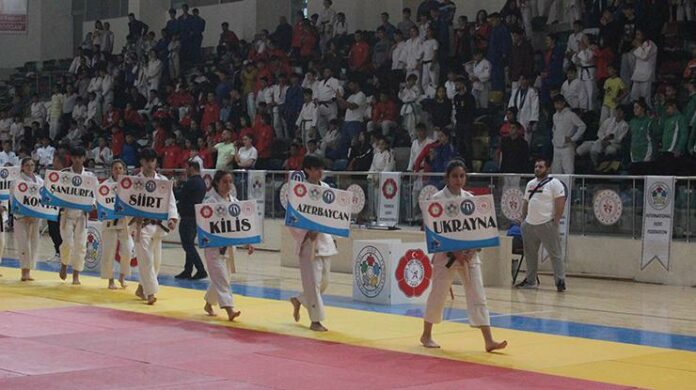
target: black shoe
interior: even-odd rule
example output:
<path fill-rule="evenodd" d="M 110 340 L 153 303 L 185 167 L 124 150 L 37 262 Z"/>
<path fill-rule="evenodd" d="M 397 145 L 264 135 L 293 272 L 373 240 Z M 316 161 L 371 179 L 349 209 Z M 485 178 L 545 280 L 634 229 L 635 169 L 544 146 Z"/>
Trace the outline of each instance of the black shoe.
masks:
<path fill-rule="evenodd" d="M 562 279 L 556 283 L 557 291 L 560 292 L 564 292 L 566 289 L 565 281 Z"/>
<path fill-rule="evenodd" d="M 177 279 L 191 279 L 192 277 L 190 272 L 184 271 L 174 277 Z"/>
<path fill-rule="evenodd" d="M 199 271 L 189 279 L 194 280 L 199 280 L 204 279 L 208 277 L 208 275 L 206 271 Z"/>
<path fill-rule="evenodd" d="M 523 281 L 514 286 L 515 288 L 522 289 L 537 289 L 538 287 L 538 285 L 529 283 L 525 278 Z"/>

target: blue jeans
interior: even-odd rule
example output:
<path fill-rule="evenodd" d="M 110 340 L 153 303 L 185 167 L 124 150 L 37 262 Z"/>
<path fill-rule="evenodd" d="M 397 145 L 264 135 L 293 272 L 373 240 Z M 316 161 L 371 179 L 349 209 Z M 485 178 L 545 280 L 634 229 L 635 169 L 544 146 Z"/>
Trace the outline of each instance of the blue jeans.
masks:
<path fill-rule="evenodd" d="M 195 218 L 182 218 L 179 227 L 179 231 L 182 247 L 186 253 L 185 265 L 184 270 L 187 273 L 192 273 L 194 266 L 198 272 L 205 272 L 205 269 L 194 243 L 196 235 L 196 223 Z"/>

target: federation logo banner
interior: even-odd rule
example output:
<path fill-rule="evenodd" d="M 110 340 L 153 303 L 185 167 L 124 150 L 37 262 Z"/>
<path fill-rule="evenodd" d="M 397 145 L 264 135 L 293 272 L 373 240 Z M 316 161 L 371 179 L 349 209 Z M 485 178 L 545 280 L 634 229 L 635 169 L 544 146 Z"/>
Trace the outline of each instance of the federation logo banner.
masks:
<path fill-rule="evenodd" d="M 41 190 L 41 194 L 42 202 L 48 205 L 63 208 L 75 209 L 89 212 L 94 208 L 95 200 L 95 192 L 98 182 L 97 178 L 93 176 L 82 175 L 69 172 L 65 172 L 48 170 L 45 175 L 44 182 L 44 186 Z"/>
<path fill-rule="evenodd" d="M 675 178 L 670 176 L 646 176 L 645 181 L 644 193 L 645 195 L 643 217 L 641 271 L 654 261 L 657 261 L 666 271 L 670 271 L 670 257 L 674 218 L 675 182 Z"/>
<path fill-rule="evenodd" d="M 159 220 L 167 220 L 168 216 L 169 204 L 172 187 L 171 181 L 137 176 L 124 176 L 119 180 L 116 192 L 115 212 L 118 217 L 128 216 Z"/>
<path fill-rule="evenodd" d="M 225 247 L 250 244 L 257 244 L 262 242 L 260 220 L 257 214 L 257 204 L 255 200 L 248 201 L 196 204 L 195 209 L 199 247 L 203 248 L 214 247 Z"/>
<path fill-rule="evenodd" d="M 105 221 L 119 219 L 119 217 L 116 213 L 115 208 L 116 190 L 118 186 L 118 183 L 108 182 L 104 182 L 99 184 L 96 195 L 97 217 L 99 221 Z"/>
<path fill-rule="evenodd" d="M 288 193 L 288 201 L 285 222 L 285 226 L 345 237 L 350 237 L 350 217 L 352 209 L 352 192 L 334 189 L 304 182 L 291 181 Z"/>
<path fill-rule="evenodd" d="M 449 252 L 470 249 L 499 246 L 499 235 L 496 218 L 493 195 L 481 195 L 472 197 L 428 200 L 420 202 L 420 206 L 423 211 L 424 224 L 428 253 Z"/>
<path fill-rule="evenodd" d="M 41 219 L 45 219 L 49 221 L 58 221 L 58 208 L 46 205 L 41 202 L 40 192 L 43 187 L 37 183 L 31 183 L 19 179 L 14 181 L 11 190 L 11 200 L 10 198 L 11 209 L 13 214 Z"/>
<path fill-rule="evenodd" d="M 10 199 L 10 192 L 11 186 L 13 181 L 19 179 L 20 167 L 9 166 L 0 168 L 0 201 L 6 201 Z"/>
<path fill-rule="evenodd" d="M 378 224 L 381 224 L 387 226 L 397 226 L 399 219 L 400 191 L 401 176 L 400 173 L 394 172 L 381 172 L 379 175 L 379 189 L 377 219 Z"/>

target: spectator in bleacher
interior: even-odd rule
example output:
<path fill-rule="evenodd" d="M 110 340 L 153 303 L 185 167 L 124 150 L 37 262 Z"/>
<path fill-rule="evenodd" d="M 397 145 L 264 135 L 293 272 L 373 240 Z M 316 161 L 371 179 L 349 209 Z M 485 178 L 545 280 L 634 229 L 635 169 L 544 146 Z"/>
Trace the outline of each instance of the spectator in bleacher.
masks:
<path fill-rule="evenodd" d="M 514 121 L 509 123 L 509 128 L 506 136 L 502 137 L 500 148 L 500 172 L 507 173 L 529 173 L 529 147 L 527 141 L 523 138 L 524 130 L 519 122 Z"/>
<path fill-rule="evenodd" d="M 415 126 L 419 119 L 419 112 L 420 108 L 418 104 L 422 99 L 421 90 L 417 82 L 418 78 L 416 74 L 409 74 L 406 79 L 406 83 L 401 89 L 398 96 L 402 103 L 400 114 L 402 117 L 402 122 L 403 126 L 408 132 L 411 139 L 415 138 Z"/>
<path fill-rule="evenodd" d="M 577 66 L 578 66 L 580 71 L 579 78 L 582 83 L 585 94 L 584 101 L 579 102 L 581 106 L 585 106 L 587 110 L 595 111 L 595 94 L 596 76 L 595 53 L 597 49 L 596 45 L 591 41 L 589 35 L 584 35 L 579 45 L 579 51 L 574 54 L 571 61 Z"/>
<path fill-rule="evenodd" d="M 492 64 L 485 58 L 482 50 L 478 49 L 474 51 L 473 60 L 471 63 L 467 64 L 467 70 L 472 87 L 471 88 L 471 92 L 475 99 L 477 108 L 482 109 L 488 109 L 489 94 L 491 87 L 490 78 L 491 80 Z"/>
<path fill-rule="evenodd" d="M 412 16 L 410 8 L 404 8 L 402 11 L 402 21 L 398 22 L 397 28 L 402 34 L 404 36 L 409 36 L 410 32 L 410 29 L 416 25 L 412 20 L 411 17 Z"/>
<path fill-rule="evenodd" d="M 367 130 L 371 133 L 380 128 L 383 135 L 389 135 L 392 129 L 396 127 L 399 113 L 396 103 L 392 100 L 387 91 L 383 90 L 379 92 L 379 101 L 373 105 L 371 112 L 371 119 L 367 124 Z"/>
<path fill-rule="evenodd" d="M 365 95 L 361 90 L 360 84 L 356 81 L 349 81 L 347 87 L 349 94 L 348 98 L 344 100 L 343 93 L 338 93 L 336 99 L 340 108 L 345 110 L 345 117 L 341 133 L 350 139 L 358 135 L 364 128 L 364 118 L 367 105 L 367 99 Z"/>
<path fill-rule="evenodd" d="M 54 147 L 50 145 L 50 139 L 47 137 L 43 137 L 41 140 L 41 145 L 36 149 L 34 158 L 39 168 L 49 168 L 52 164 L 54 155 L 56 151 Z"/>
<path fill-rule="evenodd" d="M 553 117 L 553 122 L 552 139 L 554 154 L 552 165 L 552 173 L 557 174 L 573 174 L 575 163 L 575 145 L 581 140 L 586 128 L 585 124 L 578 115 L 571 110 L 563 96 L 557 95 L 553 100 L 554 107 L 556 111 Z"/>
<path fill-rule="evenodd" d="M 458 156 L 457 151 L 450 141 L 450 134 L 448 130 L 444 129 L 440 129 L 437 133 L 437 145 L 431 149 L 427 157 L 431 167 L 431 172 L 444 172 L 448 163 L 450 161 Z"/>
<path fill-rule="evenodd" d="M 602 123 L 608 118 L 614 115 L 614 111 L 621 103 L 628 94 L 628 90 L 622 80 L 618 75 L 614 65 L 608 65 L 608 77 L 604 82 L 604 87 L 603 85 L 604 93 L 603 102 L 600 115 L 600 123 Z"/>
<path fill-rule="evenodd" d="M 455 113 L 455 121 L 456 123 L 455 132 L 459 154 L 470 162 L 472 151 L 473 123 L 476 111 L 476 105 L 474 97 L 469 91 L 467 81 L 463 78 L 458 78 L 455 83 L 457 92 L 454 97 L 453 102 Z"/>
<path fill-rule="evenodd" d="M 205 30 L 206 21 L 200 16 L 198 7 L 192 10 L 192 53 L 192 58 L 194 63 L 200 62 L 202 57 L 202 48 L 203 34 Z"/>
<path fill-rule="evenodd" d="M 586 141 L 577 147 L 577 156 L 583 156 L 589 153 L 595 169 L 602 171 L 602 169 L 598 169 L 601 160 L 608 157 L 613 157 L 617 155 L 621 152 L 624 137 L 628 134 L 629 127 L 624 118 L 623 108 L 618 105 L 614 111 L 614 115 L 602 122 L 597 134 L 597 139 L 593 141 Z"/>
<path fill-rule="evenodd" d="M 104 28 L 102 32 L 101 42 L 100 46 L 101 52 L 107 55 L 107 57 L 110 57 L 113 51 L 114 39 L 114 33 L 110 29 L 110 22 L 104 22 L 103 26 Z"/>
<path fill-rule="evenodd" d="M 557 37 L 554 35 L 546 35 L 545 42 L 546 50 L 544 53 L 544 65 L 541 74 L 542 83 L 541 96 L 544 103 L 549 102 L 551 98 L 550 93 L 551 89 L 559 89 L 563 81 L 563 55 L 561 47 L 557 43 Z"/>
<path fill-rule="evenodd" d="M 489 18 L 492 29 L 490 34 L 486 56 L 488 61 L 490 61 L 491 69 L 490 77 L 491 81 L 491 90 L 501 92 L 505 91 L 505 67 L 507 63 L 511 45 L 511 37 L 507 26 L 501 23 L 500 14 L 496 13 L 491 13 Z"/>
<path fill-rule="evenodd" d="M 0 167 L 9 166 L 18 166 L 20 161 L 16 154 L 12 150 L 12 144 L 8 141 L 2 141 L 2 151 L 0 151 Z"/>
<path fill-rule="evenodd" d="M 30 119 L 33 121 L 37 121 L 41 125 L 46 122 L 47 112 L 46 107 L 44 103 L 40 101 L 38 93 L 37 94 L 32 95 L 32 102 L 30 106 Z"/>
<path fill-rule="evenodd" d="M 56 139 L 56 138 L 60 132 L 60 120 L 62 113 L 63 105 L 65 100 L 65 96 L 60 89 L 58 85 L 53 86 L 53 93 L 51 97 L 50 108 L 48 112 L 49 122 L 49 128 L 51 139 Z M 43 121 L 39 122 L 43 124 Z M 45 116 L 45 109 L 44 114 Z"/>
<path fill-rule="evenodd" d="M 271 148 L 274 138 L 274 132 L 271 126 L 271 116 L 268 114 L 261 114 L 259 117 L 259 122 L 254 126 L 255 146 L 258 152 L 258 159 L 262 166 L 267 160 L 271 158 Z"/>
<path fill-rule="evenodd" d="M 440 65 L 438 62 L 439 58 L 438 54 L 441 49 L 437 39 L 435 37 L 435 32 L 433 28 L 429 28 L 426 32 L 426 37 L 421 43 L 421 54 L 420 65 L 422 69 L 420 82 L 421 88 L 425 91 L 430 87 L 437 87 L 439 80 Z"/>
<path fill-rule="evenodd" d="M 680 113 L 676 100 L 668 100 L 665 104 L 666 114 L 658 128 L 658 138 L 660 141 L 660 146 L 657 164 L 660 174 L 667 174 L 678 175 L 685 173 L 681 158 L 686 150 L 689 135 L 686 121 L 684 116 Z"/>
<path fill-rule="evenodd" d="M 140 147 L 133 134 L 128 133 L 125 137 L 125 142 L 122 148 L 121 159 L 129 166 L 136 166 L 139 161 L 139 155 Z"/>
<path fill-rule="evenodd" d="M 300 144 L 293 142 L 290 147 L 289 155 L 282 165 L 282 169 L 292 171 L 296 171 L 301 169 L 303 160 L 305 155 L 304 152 L 304 148 L 301 147 Z"/>
<path fill-rule="evenodd" d="M 631 77 L 632 86 L 630 95 L 632 102 L 640 98 L 644 98 L 648 105 L 652 107 L 652 84 L 655 80 L 655 75 L 657 59 L 657 53 L 658 49 L 655 43 L 646 37 L 641 29 L 636 29 L 635 34 L 635 38 L 633 42 L 633 49 L 632 53 L 635 58 L 635 64 L 633 73 Z"/>
<path fill-rule="evenodd" d="M 107 144 L 105 137 L 99 137 L 98 141 L 98 145 L 91 150 L 94 160 L 95 164 L 100 167 L 106 167 L 110 166 L 113 159 L 113 155 L 112 151 Z"/>
<path fill-rule="evenodd" d="M 409 160 L 407 168 L 407 171 L 412 172 L 417 170 L 416 161 L 425 147 L 436 141 L 432 138 L 427 136 L 427 131 L 426 127 L 423 123 L 419 123 L 416 127 L 416 138 L 412 142 L 410 150 Z"/>
<path fill-rule="evenodd" d="M 509 67 L 509 77 L 512 82 L 512 90 L 516 89 L 520 76 L 524 76 L 528 78 L 532 76 L 534 72 L 534 64 L 533 49 L 523 30 L 519 29 L 513 29 L 511 33 L 512 42 L 510 50 Z"/>
<path fill-rule="evenodd" d="M 394 171 L 395 165 L 395 159 L 388 142 L 384 135 L 377 133 L 375 137 L 377 141 L 375 150 L 374 150 L 372 163 L 368 171 L 373 172 L 390 172 Z"/>
<path fill-rule="evenodd" d="M 372 158 L 374 150 L 367 137 L 367 133 L 363 131 L 351 141 L 351 146 L 348 153 L 348 171 L 368 171 L 372 163 L 373 158 Z"/>
<path fill-rule="evenodd" d="M 523 137 L 527 142 L 531 144 L 533 134 L 537 123 L 539 119 L 539 96 L 537 90 L 529 85 L 529 79 L 527 75 L 522 74 L 518 80 L 518 88 L 512 91 L 508 104 L 508 108 L 512 107 L 516 109 L 516 117 L 523 127 Z"/>
<path fill-rule="evenodd" d="M 141 21 L 136 19 L 134 13 L 129 13 L 128 18 L 129 22 L 128 23 L 129 33 L 127 38 L 129 42 L 135 43 L 139 41 L 144 36 L 148 33 L 149 27 L 148 25 Z"/>
<path fill-rule="evenodd" d="M 258 153 L 257 149 L 253 146 L 253 135 L 249 134 L 245 134 L 242 138 L 242 145 L 237 151 L 234 157 L 235 163 L 238 168 L 243 169 L 253 169 L 258 159 Z"/>
<path fill-rule="evenodd" d="M 573 65 L 571 65 L 566 72 L 566 79 L 562 85 L 560 90 L 561 94 L 565 99 L 569 107 L 577 112 L 586 111 L 588 108 L 588 100 L 583 82 L 577 77 L 577 68 Z"/>
<path fill-rule="evenodd" d="M 435 99 L 431 101 L 426 110 L 430 113 L 432 124 L 435 128 L 442 128 L 449 127 L 452 123 L 452 101 L 448 99 L 445 87 L 441 86 L 437 88 Z"/>

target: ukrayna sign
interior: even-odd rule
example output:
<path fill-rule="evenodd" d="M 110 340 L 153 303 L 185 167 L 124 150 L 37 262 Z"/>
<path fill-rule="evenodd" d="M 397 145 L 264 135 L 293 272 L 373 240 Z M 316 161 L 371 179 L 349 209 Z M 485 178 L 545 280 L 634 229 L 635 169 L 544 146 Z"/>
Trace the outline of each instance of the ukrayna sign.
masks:
<path fill-rule="evenodd" d="M 421 210 L 424 210 L 423 215 L 428 253 L 447 252 L 470 249 L 499 246 L 499 235 L 492 194 L 476 196 L 429 200 L 420 202 Z"/>
<path fill-rule="evenodd" d="M 95 190 L 98 182 L 97 177 L 77 174 L 71 172 L 51 171 L 46 172 L 44 180 L 44 186 L 41 190 L 41 195 L 43 203 L 60 208 L 65 208 L 76 209 L 89 212 L 94 208 L 95 200 Z"/>
<path fill-rule="evenodd" d="M 14 181 L 11 187 L 11 197 L 10 201 L 12 213 L 18 215 L 53 221 L 57 221 L 58 217 L 58 208 L 46 205 L 41 202 L 40 191 L 42 187 L 37 183 L 31 183 L 19 179 Z"/>
<path fill-rule="evenodd" d="M 261 221 L 257 213 L 257 205 L 255 200 L 248 201 L 198 204 L 195 207 L 199 247 L 203 248 L 212 247 L 225 247 L 250 244 L 257 244 L 262 241 L 260 225 Z"/>
<path fill-rule="evenodd" d="M 119 180 L 116 195 L 115 211 L 117 216 L 121 217 L 126 216 L 136 217 L 159 220 L 168 220 L 169 201 L 172 189 L 172 183 L 168 180 L 156 179 L 137 176 L 124 176 Z"/>
<path fill-rule="evenodd" d="M 306 182 L 290 181 L 288 196 L 288 202 L 285 221 L 285 226 L 344 237 L 348 237 L 350 233 L 350 218 L 352 210 L 352 199 L 353 195 L 350 191 L 339 190 Z"/>

